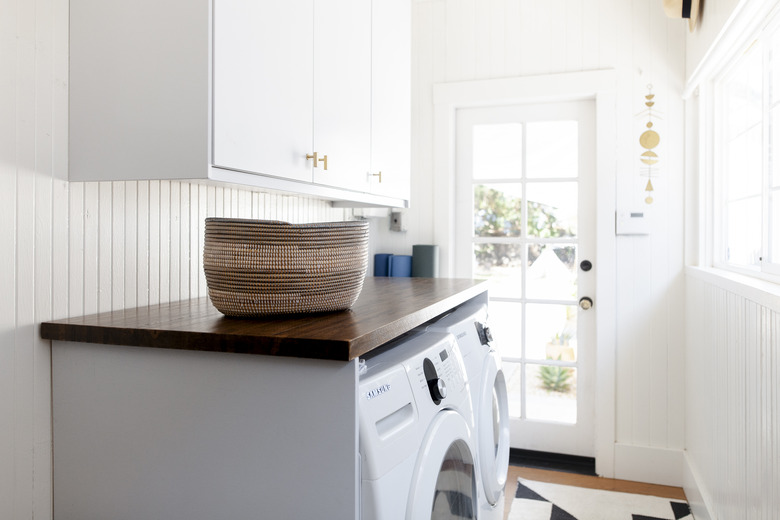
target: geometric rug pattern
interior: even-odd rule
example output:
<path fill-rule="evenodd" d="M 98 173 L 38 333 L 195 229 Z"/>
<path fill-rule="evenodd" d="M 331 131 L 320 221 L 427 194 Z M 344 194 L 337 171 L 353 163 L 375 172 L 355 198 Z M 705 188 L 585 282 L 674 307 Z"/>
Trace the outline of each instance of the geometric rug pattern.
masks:
<path fill-rule="evenodd" d="M 508 520 L 693 520 L 689 505 L 685 502 L 666 498 L 611 491 L 570 486 L 533 481 L 519 478 L 517 491 L 511 507 Z"/>

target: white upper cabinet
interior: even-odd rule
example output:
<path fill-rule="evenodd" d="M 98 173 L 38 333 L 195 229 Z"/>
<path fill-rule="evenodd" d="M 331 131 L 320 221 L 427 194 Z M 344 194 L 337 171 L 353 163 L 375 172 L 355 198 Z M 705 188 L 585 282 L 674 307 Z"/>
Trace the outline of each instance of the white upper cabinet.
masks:
<path fill-rule="evenodd" d="M 281 2 L 242 0 L 214 0 L 214 111 L 214 147 L 213 162 L 215 166 L 303 181 L 312 181 L 311 168 L 305 157 L 312 151 L 313 62 L 313 0 L 286 0 Z"/>
<path fill-rule="evenodd" d="M 410 188 L 411 106 L 411 4 L 405 1 L 391 0 L 373 0 L 372 19 L 372 103 L 370 192 L 408 200 Z"/>
<path fill-rule="evenodd" d="M 69 134 L 70 180 L 205 179 L 311 195 L 352 205 L 407 206 L 409 188 L 410 0 L 256 0 L 70 0 L 70 127 Z"/>
<path fill-rule="evenodd" d="M 367 192 L 367 172 L 370 166 L 371 122 L 371 2 L 364 0 L 337 0 L 327 2 L 315 1 L 314 54 L 314 150 L 321 156 L 327 156 L 327 171 L 322 160 L 313 171 L 314 183 Z"/>

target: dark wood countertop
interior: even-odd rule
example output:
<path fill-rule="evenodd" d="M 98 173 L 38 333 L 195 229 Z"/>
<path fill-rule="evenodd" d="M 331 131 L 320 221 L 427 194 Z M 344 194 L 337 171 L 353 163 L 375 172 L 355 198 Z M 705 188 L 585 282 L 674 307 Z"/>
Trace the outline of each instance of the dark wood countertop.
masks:
<path fill-rule="evenodd" d="M 366 277 L 362 291 L 356 303 L 349 310 L 330 313 L 291 315 L 246 319 L 228 318 L 215 309 L 207 297 L 46 322 L 41 324 L 41 335 L 44 339 L 118 345 L 285 356 L 348 361 L 360 356 L 487 290 L 487 283 L 468 279 Z"/>

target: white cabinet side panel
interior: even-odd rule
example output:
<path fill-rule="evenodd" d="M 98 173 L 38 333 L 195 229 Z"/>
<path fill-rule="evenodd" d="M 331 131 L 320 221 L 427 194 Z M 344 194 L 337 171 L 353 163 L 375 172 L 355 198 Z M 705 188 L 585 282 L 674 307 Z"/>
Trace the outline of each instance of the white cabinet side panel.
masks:
<path fill-rule="evenodd" d="M 268 518 L 356 518 L 358 498 L 357 454 L 357 362 L 335 362 L 271 357 L 55 342 L 53 349 L 54 441 L 54 510 L 59 519 L 108 518 L 223 519 Z"/>
<path fill-rule="evenodd" d="M 172 0 L 164 2 L 141 0 L 131 2 L 74 0 L 70 4 L 70 77 L 69 180 L 102 180 L 205 177 L 208 158 L 209 56 L 209 0 Z"/>

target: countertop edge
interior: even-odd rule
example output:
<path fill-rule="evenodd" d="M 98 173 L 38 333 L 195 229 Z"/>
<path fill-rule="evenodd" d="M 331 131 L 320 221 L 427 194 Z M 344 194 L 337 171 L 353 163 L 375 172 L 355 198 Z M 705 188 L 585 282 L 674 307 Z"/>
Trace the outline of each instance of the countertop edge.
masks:
<path fill-rule="evenodd" d="M 403 303 L 411 310 L 407 312 L 397 309 L 386 318 L 378 316 L 375 308 L 370 312 L 364 310 L 365 305 L 347 315 L 329 314 L 288 316 L 255 324 L 250 320 L 227 319 L 214 309 L 207 297 L 203 297 L 157 305 L 44 322 L 40 324 L 40 337 L 54 341 L 143 347 L 291 357 L 341 361 L 347 362 L 359 357 L 463 303 L 487 291 L 487 282 L 459 279 L 405 279 L 408 281 L 382 281 L 369 284 L 378 286 L 377 292 L 386 287 L 399 287 L 409 301 Z M 318 327 L 321 323 L 323 330 L 345 321 L 369 321 L 371 325 L 353 333 L 332 334 L 318 333 Z M 425 303 L 417 303 L 414 292 L 430 287 L 442 293 L 442 297 Z M 367 294 L 369 301 L 375 295 Z"/>

